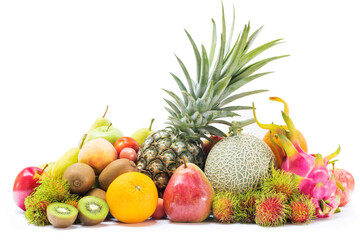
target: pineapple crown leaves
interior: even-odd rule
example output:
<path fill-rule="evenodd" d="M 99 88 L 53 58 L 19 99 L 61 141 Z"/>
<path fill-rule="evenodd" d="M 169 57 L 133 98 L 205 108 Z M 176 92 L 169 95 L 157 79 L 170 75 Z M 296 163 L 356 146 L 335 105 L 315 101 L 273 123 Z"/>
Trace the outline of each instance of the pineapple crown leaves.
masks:
<path fill-rule="evenodd" d="M 248 63 L 260 54 L 272 47 L 282 43 L 282 39 L 277 39 L 264 44 L 251 50 L 251 46 L 261 30 L 262 26 L 250 35 L 250 22 L 244 26 L 243 30 L 239 34 L 234 44 L 232 44 L 235 22 L 235 10 L 233 6 L 233 17 L 230 32 L 227 38 L 224 8 L 222 4 L 222 31 L 220 35 L 220 46 L 217 46 L 218 36 L 216 23 L 212 18 L 212 39 L 209 54 L 202 44 L 200 50 L 189 33 L 185 29 L 185 32 L 192 46 L 195 56 L 197 73 L 195 78 L 191 77 L 185 65 L 178 56 L 175 55 L 185 77 L 187 85 L 177 76 L 171 72 L 171 74 L 181 92 L 182 98 L 171 91 L 163 89 L 172 99 L 164 99 L 169 106 L 165 108 L 170 115 L 167 124 L 171 125 L 182 132 L 189 132 L 188 128 L 192 128 L 189 134 L 194 133 L 193 138 L 205 137 L 205 135 L 212 134 L 222 136 L 226 136 L 222 131 L 208 124 L 219 123 L 231 126 L 231 123 L 221 119 L 223 118 L 239 116 L 235 111 L 252 109 L 252 106 L 226 106 L 230 103 L 247 96 L 263 92 L 268 90 L 258 90 L 245 92 L 238 94 L 232 94 L 239 88 L 252 81 L 271 72 L 255 73 L 262 67 L 272 61 L 289 56 L 284 55 L 267 58 L 253 63 Z"/>

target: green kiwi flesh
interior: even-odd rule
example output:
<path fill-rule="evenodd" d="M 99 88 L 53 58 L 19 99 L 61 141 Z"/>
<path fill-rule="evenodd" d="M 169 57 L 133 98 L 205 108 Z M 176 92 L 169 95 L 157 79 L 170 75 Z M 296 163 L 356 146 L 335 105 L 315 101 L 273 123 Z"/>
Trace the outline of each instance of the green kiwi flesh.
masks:
<path fill-rule="evenodd" d="M 75 221 L 78 215 L 78 210 L 74 207 L 68 204 L 56 202 L 57 203 L 52 203 L 48 205 L 47 210 L 47 217 L 50 223 L 55 227 L 61 228 L 65 228 L 71 226 Z"/>
<path fill-rule="evenodd" d="M 90 226 L 98 224 L 104 221 L 107 216 L 109 212 L 109 208 L 106 202 L 102 199 L 98 197 L 94 196 L 85 196 L 79 200 L 78 205 L 79 214 L 79 218 L 84 225 Z"/>

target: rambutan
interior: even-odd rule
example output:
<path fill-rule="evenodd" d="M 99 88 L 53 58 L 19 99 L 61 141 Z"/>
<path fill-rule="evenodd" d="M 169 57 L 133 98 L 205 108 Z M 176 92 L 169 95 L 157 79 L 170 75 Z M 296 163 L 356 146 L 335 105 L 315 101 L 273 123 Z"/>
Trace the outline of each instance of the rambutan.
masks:
<path fill-rule="evenodd" d="M 41 184 L 33 191 L 35 191 L 37 195 L 41 195 L 45 197 L 48 200 L 54 202 L 60 202 L 70 195 L 70 188 L 69 184 L 66 180 L 59 178 L 53 178 L 49 177 L 51 178 L 46 178 L 41 180 L 40 182 Z"/>
<path fill-rule="evenodd" d="M 299 194 L 291 199 L 289 203 L 289 209 L 290 211 L 288 219 L 293 223 L 307 223 L 311 221 L 311 220 L 315 218 L 316 205 L 314 204 L 313 200 L 310 196 L 303 194 Z"/>
<path fill-rule="evenodd" d="M 286 204 L 286 198 L 283 194 L 270 193 L 263 195 L 258 199 L 256 200 L 256 204 L 255 221 L 258 225 L 263 226 L 278 226 L 286 223 L 287 218 L 289 210 L 288 206 Z"/>
<path fill-rule="evenodd" d="M 223 192 L 217 192 L 215 196 L 212 203 L 212 210 L 214 218 L 219 222 L 224 223 L 231 223 L 236 222 L 236 219 L 235 210 L 238 204 L 238 202 L 237 195 L 234 193 L 229 191 L 225 191 Z"/>
<path fill-rule="evenodd" d="M 279 194 L 280 193 L 284 195 L 287 201 L 293 194 L 298 194 L 298 189 L 297 184 L 294 180 L 291 173 L 286 172 L 282 170 L 276 170 L 272 167 L 272 175 L 271 177 L 264 180 L 262 186 L 262 191 L 264 194 L 269 193 L 275 193 Z"/>
<path fill-rule="evenodd" d="M 62 201 L 62 202 L 70 205 L 76 207 L 74 208 L 78 208 L 79 195 L 75 194 L 71 194 L 66 198 Z"/>
<path fill-rule="evenodd" d="M 50 224 L 47 218 L 46 209 L 47 207 L 51 202 L 44 198 L 33 193 L 26 198 L 24 203 L 26 209 L 25 213 L 25 217 L 28 221 L 29 224 L 33 224 L 38 226 L 42 226 Z"/>
<path fill-rule="evenodd" d="M 47 218 L 47 214 L 46 212 L 47 206 L 54 202 L 67 202 L 72 205 L 77 205 L 77 201 L 79 196 L 75 194 L 70 194 L 69 185 L 65 180 L 58 178 L 53 178 L 49 177 L 47 178 L 41 179 L 39 186 L 35 188 L 33 192 L 25 200 L 25 207 L 26 209 L 25 214 L 25 218 L 28 220 L 29 224 L 33 224 L 38 226 L 42 226 L 50 224 Z"/>
<path fill-rule="evenodd" d="M 51 202 L 47 200 L 44 200 L 40 201 L 37 203 L 40 211 L 45 212 L 46 212 L 47 206 L 51 204 Z"/>
<path fill-rule="evenodd" d="M 238 222 L 243 223 L 254 223 L 255 221 L 256 204 L 256 200 L 259 199 L 260 195 L 261 195 L 260 191 L 255 190 L 251 190 L 243 194 L 239 194 L 238 197 L 238 204 L 236 208 L 236 217 Z"/>

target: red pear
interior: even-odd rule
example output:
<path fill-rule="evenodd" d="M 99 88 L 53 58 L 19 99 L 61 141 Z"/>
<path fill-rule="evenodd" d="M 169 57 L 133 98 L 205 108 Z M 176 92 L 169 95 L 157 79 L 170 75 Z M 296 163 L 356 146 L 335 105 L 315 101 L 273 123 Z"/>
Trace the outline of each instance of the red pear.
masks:
<path fill-rule="evenodd" d="M 207 218 L 211 211 L 212 200 L 213 200 L 215 194 L 214 190 L 209 181 L 201 169 L 194 164 L 190 163 L 185 164 L 178 167 L 171 177 L 165 190 L 163 197 L 163 206 L 166 214 L 172 222 L 201 222 Z"/>

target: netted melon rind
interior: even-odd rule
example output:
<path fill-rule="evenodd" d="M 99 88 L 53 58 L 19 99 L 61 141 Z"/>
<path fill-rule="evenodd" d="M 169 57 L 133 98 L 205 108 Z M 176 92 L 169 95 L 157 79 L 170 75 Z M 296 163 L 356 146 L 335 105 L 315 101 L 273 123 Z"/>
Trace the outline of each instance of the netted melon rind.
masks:
<path fill-rule="evenodd" d="M 216 192 L 221 191 L 230 191 L 238 193 L 244 193 L 252 189 L 259 187 L 264 178 L 268 178 L 271 173 L 271 166 L 275 159 L 274 155 L 268 145 L 260 139 L 254 136 L 247 134 L 242 134 L 235 136 L 227 137 L 216 144 L 210 152 L 206 161 L 205 170 L 205 174 Z"/>

